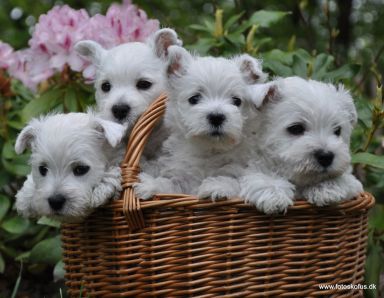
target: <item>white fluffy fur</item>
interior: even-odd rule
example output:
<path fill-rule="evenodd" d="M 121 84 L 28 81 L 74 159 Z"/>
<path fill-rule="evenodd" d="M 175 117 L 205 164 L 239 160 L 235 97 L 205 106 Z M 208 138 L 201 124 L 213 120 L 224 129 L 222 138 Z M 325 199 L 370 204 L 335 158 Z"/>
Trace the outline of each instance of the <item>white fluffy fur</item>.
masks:
<path fill-rule="evenodd" d="M 157 31 L 150 37 L 146 43 L 136 42 L 132 42 L 120 45 L 108 50 L 97 43 L 93 41 L 81 41 L 76 44 L 75 49 L 79 54 L 91 60 L 97 69 L 95 85 L 97 107 L 102 118 L 124 124 L 127 128 L 127 134 L 129 134 L 130 130 L 138 118 L 161 93 L 166 91 L 166 63 L 168 55 L 168 47 L 175 44 L 180 45 L 182 44 L 174 30 L 168 28 L 164 28 Z M 150 158 L 154 156 L 156 152 L 154 148 L 158 148 L 166 137 L 168 132 L 160 124 L 155 130 L 150 139 L 150 143 L 146 148 L 145 155 Z M 114 106 L 123 104 L 129 106 L 130 109 L 126 117 L 122 119 L 117 119 L 112 110 Z M 143 80 L 153 84 L 147 89 L 142 89 L 137 86 L 138 82 Z M 110 91 L 104 92 L 101 87 L 104 82 L 109 82 L 111 87 Z"/>
<path fill-rule="evenodd" d="M 121 189 L 121 180 L 120 169 L 118 164 L 120 155 L 115 148 L 122 140 L 125 130 L 123 126 L 114 122 L 103 120 L 90 113 L 69 113 L 52 115 L 32 120 L 21 132 L 16 140 L 15 150 L 19 155 L 29 146 L 32 152 L 30 160 L 32 171 L 28 176 L 23 186 L 16 195 L 16 208 L 20 214 L 27 217 L 50 216 L 66 221 L 74 221 L 82 218 L 89 214 L 94 208 L 104 204 L 110 199 L 118 196 Z M 65 202 L 62 208 L 58 211 L 51 208 L 47 198 L 59 195 L 65 197 Z M 77 165 L 90 166 L 89 171 L 82 176 L 75 176 L 73 170 Z M 46 167 L 47 172 L 44 177 L 39 170 L 40 165 Z"/>
<path fill-rule="evenodd" d="M 166 125 L 171 129 L 171 135 L 164 144 L 164 150 L 165 154 L 160 157 L 155 168 L 159 169 L 158 173 L 149 172 L 140 174 L 140 182 L 136 186 L 136 192 L 142 199 L 147 199 L 157 193 L 178 193 L 197 194 L 201 198 L 211 197 L 213 199 L 224 197 L 232 197 L 239 194 L 239 184 L 237 178 L 245 168 L 251 147 L 243 137 L 244 128 L 250 114 L 250 110 L 247 102 L 246 85 L 264 80 L 265 75 L 261 70 L 259 61 L 247 55 L 242 55 L 231 59 L 207 57 L 194 57 L 181 47 L 172 46 L 168 49 L 170 61 L 168 66 L 169 84 L 169 99 L 165 119 Z M 220 127 L 215 127 L 208 120 L 208 115 L 217 113 L 224 115 L 225 119 Z M 190 104 L 189 99 L 197 94 L 199 98 L 197 104 Z M 236 97 L 242 101 L 240 107 L 234 104 Z"/>
<path fill-rule="evenodd" d="M 265 213 L 274 213 L 284 211 L 293 203 L 293 198 L 303 196 L 311 203 L 320 206 L 351 198 L 362 191 L 362 184 L 351 174 L 349 146 L 350 136 L 357 119 L 356 111 L 351 96 L 343 87 L 294 77 L 278 79 L 269 83 L 256 85 L 249 88 L 254 103 L 260 112 L 258 117 L 254 117 L 253 134 L 255 152 L 253 164 L 249 168 L 247 174 L 241 180 L 241 196 Z M 334 159 L 330 166 L 322 167 L 314 156 L 316 149 L 334 153 Z M 301 135 L 292 135 L 286 129 L 296 123 L 302 123 L 306 131 Z M 335 133 L 338 127 L 342 129 L 339 137 Z"/>

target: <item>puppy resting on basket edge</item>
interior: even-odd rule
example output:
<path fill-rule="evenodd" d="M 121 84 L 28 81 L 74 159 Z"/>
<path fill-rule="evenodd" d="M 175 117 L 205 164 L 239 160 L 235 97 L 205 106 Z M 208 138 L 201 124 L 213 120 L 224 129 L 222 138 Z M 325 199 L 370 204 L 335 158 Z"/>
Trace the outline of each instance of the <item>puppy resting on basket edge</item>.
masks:
<path fill-rule="evenodd" d="M 135 185 L 136 194 L 141 198 L 147 199 L 158 193 L 177 193 L 196 194 L 201 198 L 217 198 L 239 196 L 239 184 L 237 179 L 245 167 L 250 154 L 251 147 L 244 135 L 244 130 L 249 119 L 251 110 L 246 99 L 246 86 L 260 82 L 265 79 L 265 75 L 262 71 L 260 61 L 246 54 L 235 57 L 231 59 L 193 56 L 183 48 L 176 46 L 171 46 L 168 50 L 169 54 L 168 77 L 168 86 L 169 97 L 165 117 L 165 124 L 169 128 L 171 135 L 164 143 L 163 148 L 164 153 L 157 161 L 158 174 L 144 171 L 139 176 L 140 182 Z"/>
<path fill-rule="evenodd" d="M 304 198 L 314 205 L 321 206 L 339 202 L 344 199 L 350 199 L 363 191 L 362 185 L 351 173 L 349 145 L 352 129 L 357 120 L 357 114 L 352 98 L 342 85 L 336 86 L 312 80 L 307 80 L 297 77 L 289 77 L 264 84 L 256 85 L 249 88 L 255 105 L 259 111 L 259 117 L 254 117 L 253 146 L 255 150 L 252 162 L 247 170 L 247 174 L 241 178 L 241 189 L 240 196 L 263 212 L 270 214 L 285 211 L 292 204 L 294 198 Z"/>
<path fill-rule="evenodd" d="M 121 175 L 119 165 L 120 160 L 115 148 L 121 141 L 124 135 L 125 129 L 122 125 L 96 117 L 92 112 L 86 113 L 55 114 L 32 120 L 21 132 L 16 140 L 15 151 L 20 155 L 27 147 L 31 148 L 30 162 L 32 170 L 23 186 L 16 195 L 16 207 L 18 212 L 25 217 L 39 217 L 44 215 L 65 221 L 77 221 L 85 217 L 96 208 L 104 204 L 111 198 L 116 198 L 121 190 Z"/>

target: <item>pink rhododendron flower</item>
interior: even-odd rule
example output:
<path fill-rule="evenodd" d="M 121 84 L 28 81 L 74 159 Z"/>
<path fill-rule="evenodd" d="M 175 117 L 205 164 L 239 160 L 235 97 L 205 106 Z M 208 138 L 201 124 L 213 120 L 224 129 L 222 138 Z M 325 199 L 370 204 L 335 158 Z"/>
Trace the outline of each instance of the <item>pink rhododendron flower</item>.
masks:
<path fill-rule="evenodd" d="M 122 5 L 115 4 L 111 5 L 106 14 L 106 17 L 110 25 L 114 32 L 116 40 L 116 45 L 118 44 L 135 41 L 144 41 L 150 34 L 159 29 L 159 20 L 148 19 L 146 14 L 143 10 L 139 9 L 129 1 L 124 1 Z"/>
<path fill-rule="evenodd" d="M 62 71 L 65 64 L 68 64 L 71 69 L 75 71 L 81 71 L 84 66 L 84 61 L 74 53 L 73 48 L 74 44 L 79 41 L 88 38 L 86 33 L 89 19 L 89 15 L 84 9 L 76 10 L 72 9 L 67 5 L 62 6 L 56 6 L 45 15 L 41 15 L 38 23 L 35 28 L 33 35 L 29 42 L 30 48 L 38 52 L 38 50 L 49 55 L 50 66 L 58 71 Z"/>
<path fill-rule="evenodd" d="M 14 52 L 13 62 L 10 66 L 8 70 L 9 74 L 13 77 L 19 80 L 26 86 L 32 90 L 36 92 L 37 85 L 41 82 L 46 80 L 54 74 L 54 70 L 49 66 L 49 58 L 48 54 L 41 52 L 40 53 L 31 49 L 25 49 Z"/>
<path fill-rule="evenodd" d="M 85 9 L 75 10 L 67 5 L 54 7 L 46 14 L 41 15 L 29 43 L 30 48 L 15 52 L 6 44 L 0 42 L 0 68 L 8 68 L 10 75 L 20 80 L 28 87 L 35 91 L 39 83 L 62 71 L 67 64 L 72 71 L 83 72 L 84 78 L 91 79 L 95 76 L 95 67 L 76 54 L 73 48 L 78 41 L 88 39 L 96 41 L 106 48 L 110 48 L 126 42 L 137 41 L 144 41 L 150 34 L 159 29 L 159 21 L 148 19 L 145 12 L 139 9 L 129 1 L 124 1 L 122 5 L 115 4 L 110 7 L 105 15 L 95 15 L 91 19 Z"/>
<path fill-rule="evenodd" d="M 124 1 L 122 5 L 115 4 L 111 5 L 106 14 L 106 16 L 98 14 L 89 19 L 87 30 L 87 39 L 93 40 L 101 44 L 104 48 L 108 49 L 123 43 L 137 41 L 143 42 L 153 33 L 159 29 L 159 20 L 148 19 L 146 14 L 143 10 L 139 9 L 129 1 Z M 94 66 L 87 63 L 83 69 L 83 75 L 86 79 L 91 80 L 94 78 L 96 70 Z"/>
<path fill-rule="evenodd" d="M 13 52 L 13 48 L 8 44 L 1 41 L 0 42 L 0 68 L 3 69 L 7 69 L 13 62 L 14 56 Z"/>
<path fill-rule="evenodd" d="M 86 39 L 92 40 L 97 42 L 103 46 L 103 47 L 108 49 L 118 45 L 114 30 L 110 25 L 108 19 L 103 15 L 97 14 L 89 19 L 87 28 Z"/>

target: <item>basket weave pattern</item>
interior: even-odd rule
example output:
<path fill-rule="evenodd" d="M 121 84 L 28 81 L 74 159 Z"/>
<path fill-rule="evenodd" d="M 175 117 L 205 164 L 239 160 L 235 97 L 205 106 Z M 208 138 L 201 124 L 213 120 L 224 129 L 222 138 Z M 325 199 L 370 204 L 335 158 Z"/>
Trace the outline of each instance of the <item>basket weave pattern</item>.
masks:
<path fill-rule="evenodd" d="M 318 284 L 362 284 L 368 231 L 367 222 L 367 213 L 374 203 L 374 199 L 369 193 L 363 193 L 356 198 L 332 207 L 316 208 L 301 200 L 296 201 L 286 215 L 267 216 L 258 212 L 239 199 L 214 202 L 198 200 L 195 196 L 179 194 L 161 194 L 148 201 L 139 201 L 135 196 L 132 186 L 139 172 L 139 160 L 147 139 L 156 123 L 164 113 L 166 96 L 160 96 L 139 120 L 131 134 L 122 167 L 124 191 L 121 198 L 99 209 L 81 223 L 62 225 L 62 237 L 67 286 L 70 297 L 131 297 L 199 297 L 203 298 L 224 297 L 362 297 L 362 290 L 320 290 Z"/>

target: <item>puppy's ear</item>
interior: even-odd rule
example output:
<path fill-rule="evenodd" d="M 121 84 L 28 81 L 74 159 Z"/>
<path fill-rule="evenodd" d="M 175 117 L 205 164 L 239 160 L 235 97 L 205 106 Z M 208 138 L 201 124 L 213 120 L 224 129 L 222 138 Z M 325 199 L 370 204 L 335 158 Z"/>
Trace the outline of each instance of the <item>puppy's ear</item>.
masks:
<path fill-rule="evenodd" d="M 168 28 L 158 30 L 156 33 L 154 33 L 153 39 L 155 54 L 160 58 L 164 60 L 168 59 L 168 48 L 173 45 L 182 46 L 182 42 L 178 37 L 177 33 L 172 29 Z"/>
<path fill-rule="evenodd" d="M 258 110 L 262 109 L 263 107 L 276 100 L 280 97 L 277 86 L 275 82 L 270 82 L 268 83 L 260 84 L 256 84 L 248 86 L 246 90 L 248 100 L 253 104 L 254 108 Z"/>
<path fill-rule="evenodd" d="M 85 41 L 80 41 L 76 43 L 74 48 L 77 53 L 81 56 L 89 60 L 95 65 L 99 65 L 101 61 L 101 59 L 105 53 L 106 51 L 100 44 L 94 41 L 88 40 L 83 40 Z"/>
<path fill-rule="evenodd" d="M 105 120 L 98 118 L 95 119 L 96 125 L 96 130 L 102 133 L 105 138 L 110 145 L 114 148 L 121 142 L 125 134 L 126 129 L 127 128 L 122 125 L 111 121 Z"/>
<path fill-rule="evenodd" d="M 176 77 L 180 77 L 186 73 L 187 68 L 188 64 L 193 60 L 192 56 L 188 51 L 181 47 L 173 45 L 168 48 L 168 58 L 169 56 L 168 62 L 167 73 L 170 78 L 173 76 Z"/>
<path fill-rule="evenodd" d="M 356 125 L 357 121 L 357 113 L 355 105 L 354 106 L 354 101 L 349 91 L 345 89 L 345 88 L 343 84 L 339 84 L 337 87 L 337 91 L 340 95 L 340 99 L 346 111 L 348 112 L 349 116 L 349 120 L 352 126 Z"/>
<path fill-rule="evenodd" d="M 15 147 L 15 153 L 20 154 L 24 152 L 26 148 L 31 146 L 31 144 L 36 137 L 37 130 L 36 123 L 37 120 L 33 120 L 24 128 L 22 130 L 19 134 L 16 140 Z"/>
<path fill-rule="evenodd" d="M 267 74 L 265 74 L 262 70 L 262 62 L 259 60 L 247 54 L 244 54 L 233 58 L 235 62 L 238 66 L 245 82 L 248 84 L 264 83 L 267 78 Z"/>

